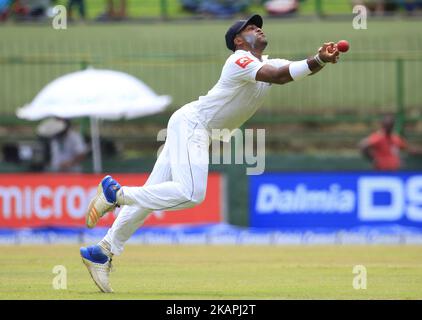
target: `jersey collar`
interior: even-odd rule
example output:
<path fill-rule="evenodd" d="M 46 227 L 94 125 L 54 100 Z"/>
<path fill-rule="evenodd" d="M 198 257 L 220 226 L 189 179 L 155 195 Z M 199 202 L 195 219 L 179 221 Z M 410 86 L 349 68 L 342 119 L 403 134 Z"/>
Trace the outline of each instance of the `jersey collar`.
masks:
<path fill-rule="evenodd" d="M 238 52 L 242 52 L 247 53 L 253 55 L 250 51 L 242 50 L 243 49 L 239 49 L 235 51 L 235 53 Z M 262 61 L 264 61 L 268 60 L 269 55 L 262 55 Z"/>

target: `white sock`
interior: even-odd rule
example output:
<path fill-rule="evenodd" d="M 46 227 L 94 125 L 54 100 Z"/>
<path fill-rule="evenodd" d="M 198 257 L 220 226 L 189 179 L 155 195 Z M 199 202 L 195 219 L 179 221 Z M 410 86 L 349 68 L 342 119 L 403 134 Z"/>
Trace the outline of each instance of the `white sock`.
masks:
<path fill-rule="evenodd" d="M 111 251 L 111 246 L 106 240 L 102 239 L 98 244 L 101 248 L 103 253 L 106 255 L 111 259 L 113 255 L 113 253 Z"/>
<path fill-rule="evenodd" d="M 121 187 L 116 194 L 116 201 L 119 206 L 127 204 L 125 202 L 125 198 L 124 194 L 123 187 Z"/>

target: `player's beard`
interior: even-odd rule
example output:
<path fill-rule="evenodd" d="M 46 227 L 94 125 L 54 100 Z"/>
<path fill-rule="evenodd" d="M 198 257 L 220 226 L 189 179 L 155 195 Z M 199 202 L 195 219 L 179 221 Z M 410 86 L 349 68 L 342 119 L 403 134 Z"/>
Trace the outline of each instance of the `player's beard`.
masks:
<path fill-rule="evenodd" d="M 244 39 L 251 47 L 251 48 L 255 50 L 256 49 L 264 50 L 266 48 L 267 44 L 267 40 L 265 38 L 263 41 L 259 41 L 257 36 L 253 34 L 247 34 L 249 35 L 244 35 Z"/>

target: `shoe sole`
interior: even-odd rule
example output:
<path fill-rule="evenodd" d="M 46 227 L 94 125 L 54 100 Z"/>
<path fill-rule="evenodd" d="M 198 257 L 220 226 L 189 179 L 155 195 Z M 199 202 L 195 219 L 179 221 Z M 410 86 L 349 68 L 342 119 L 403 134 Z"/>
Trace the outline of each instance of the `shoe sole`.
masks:
<path fill-rule="evenodd" d="M 91 229 L 94 228 L 102 216 L 99 214 L 94 205 L 98 198 L 102 195 L 103 191 L 102 185 L 100 182 L 97 188 L 97 192 L 94 198 L 90 201 L 86 215 L 85 223 L 87 227 Z M 112 207 L 108 210 L 113 210 L 113 205 Z"/>
<path fill-rule="evenodd" d="M 102 191 L 102 188 L 101 183 L 100 183 L 97 188 L 97 192 L 94 198 L 90 201 L 86 215 L 86 226 L 89 228 L 94 228 L 97 223 L 99 219 L 100 218 L 98 213 L 94 206 L 94 204 L 97 200 L 99 196 Z"/>
<path fill-rule="evenodd" d="M 112 293 L 114 292 L 112 288 L 110 286 L 110 290 L 108 290 L 102 287 L 100 283 L 96 278 L 92 272 L 90 268 L 90 266 L 91 262 L 82 257 L 82 261 L 87 268 L 90 275 L 92 279 L 97 286 L 100 290 L 101 292 L 106 293 Z"/>

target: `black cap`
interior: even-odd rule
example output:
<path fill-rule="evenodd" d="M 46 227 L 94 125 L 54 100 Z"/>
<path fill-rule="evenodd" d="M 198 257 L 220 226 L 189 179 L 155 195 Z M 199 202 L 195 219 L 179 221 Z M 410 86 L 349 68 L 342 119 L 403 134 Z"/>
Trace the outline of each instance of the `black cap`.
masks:
<path fill-rule="evenodd" d="M 262 28 L 263 22 L 263 20 L 261 16 L 256 14 L 256 15 L 251 16 L 249 19 L 245 20 L 239 20 L 234 23 L 228 30 L 226 33 L 225 37 L 226 43 L 227 48 L 233 51 L 235 51 L 234 39 L 235 39 L 236 35 L 244 29 L 247 25 L 251 25 L 251 24 L 255 25 L 260 28 Z"/>

